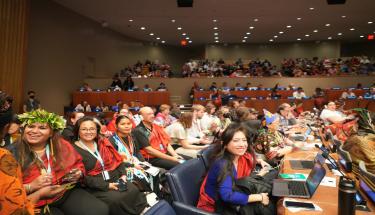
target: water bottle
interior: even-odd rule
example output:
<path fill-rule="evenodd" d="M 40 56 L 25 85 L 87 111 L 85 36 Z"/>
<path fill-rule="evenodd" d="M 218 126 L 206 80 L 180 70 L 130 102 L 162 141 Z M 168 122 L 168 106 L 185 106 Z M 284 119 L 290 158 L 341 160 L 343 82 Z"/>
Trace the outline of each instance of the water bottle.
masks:
<path fill-rule="evenodd" d="M 355 183 L 352 179 L 342 176 L 340 178 L 339 185 L 338 206 L 338 215 L 354 215 L 355 213 L 355 195 L 357 191 L 355 187 Z"/>

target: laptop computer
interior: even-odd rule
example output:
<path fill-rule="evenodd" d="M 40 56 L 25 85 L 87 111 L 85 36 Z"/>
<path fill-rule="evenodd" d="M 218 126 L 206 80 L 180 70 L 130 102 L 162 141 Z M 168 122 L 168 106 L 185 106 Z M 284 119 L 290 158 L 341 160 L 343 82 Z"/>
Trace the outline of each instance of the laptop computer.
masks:
<path fill-rule="evenodd" d="M 304 134 L 302 135 L 295 135 L 290 137 L 291 140 L 296 141 L 305 141 L 307 138 L 309 134 L 310 136 L 311 131 L 312 131 L 310 127 L 308 127 L 308 128 Z"/>
<path fill-rule="evenodd" d="M 274 179 L 273 184 L 272 195 L 275 196 L 293 197 L 300 198 L 311 198 L 327 172 L 320 162 L 315 162 L 314 167 L 310 173 L 306 181 L 300 181 L 281 179 Z"/>
<path fill-rule="evenodd" d="M 322 155 L 321 153 L 317 153 L 316 158 L 315 156 L 314 160 L 289 160 L 290 165 L 292 169 L 313 169 L 315 161 L 317 161 L 321 163 L 323 165 L 325 163 L 325 159 Z"/>

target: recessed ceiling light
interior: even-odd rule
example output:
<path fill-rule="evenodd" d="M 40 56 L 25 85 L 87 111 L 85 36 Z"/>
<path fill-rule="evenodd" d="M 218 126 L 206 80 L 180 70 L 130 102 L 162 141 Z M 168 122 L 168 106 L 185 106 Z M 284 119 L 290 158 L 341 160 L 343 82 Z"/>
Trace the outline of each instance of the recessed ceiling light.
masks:
<path fill-rule="evenodd" d="M 192 40 L 187 41 L 190 43 L 192 43 Z"/>
<path fill-rule="evenodd" d="M 346 18 L 346 16 L 344 15 L 340 16 L 343 18 Z"/>
<path fill-rule="evenodd" d="M 245 34 L 249 35 L 252 33 L 248 32 Z"/>
<path fill-rule="evenodd" d="M 182 33 L 182 36 L 186 36 L 186 33 Z"/>
<path fill-rule="evenodd" d="M 305 37 L 309 37 L 311 35 L 307 34 L 306 33 Z"/>
<path fill-rule="evenodd" d="M 220 38 L 218 37 L 214 37 L 215 40 L 218 40 Z"/>
<path fill-rule="evenodd" d="M 216 33 L 215 31 L 214 35 L 218 35 L 217 31 Z"/>
<path fill-rule="evenodd" d="M 354 28 L 350 28 L 350 31 L 354 31 L 356 29 Z"/>
<path fill-rule="evenodd" d="M 333 37 L 328 37 L 328 40 L 331 40 L 332 38 Z"/>
<path fill-rule="evenodd" d="M 187 37 L 186 36 L 186 40 L 189 40 L 191 38 Z"/>
<path fill-rule="evenodd" d="M 143 30 L 147 29 L 144 27 L 139 28 L 142 30 Z"/>
<path fill-rule="evenodd" d="M 219 40 L 216 40 L 215 43 L 219 43 Z"/>
<path fill-rule="evenodd" d="M 253 29 L 256 27 L 251 26 L 248 28 Z"/>
<path fill-rule="evenodd" d="M 148 34 L 151 36 L 152 36 L 155 34 L 153 33 Z"/>
<path fill-rule="evenodd" d="M 301 39 L 302 38 L 297 38 L 297 41 L 300 41 Z"/>
<path fill-rule="evenodd" d="M 172 19 L 171 22 L 173 22 L 173 23 L 177 21 L 174 19 Z"/>
<path fill-rule="evenodd" d="M 215 20 L 214 18 L 213 22 L 217 22 L 216 18 Z"/>
<path fill-rule="evenodd" d="M 247 42 L 245 41 L 247 40 L 242 40 L 243 43 Z"/>
<path fill-rule="evenodd" d="M 177 30 L 182 30 L 182 27 L 177 27 Z"/>
<path fill-rule="evenodd" d="M 254 22 L 260 21 L 256 18 L 255 17 Z"/>
<path fill-rule="evenodd" d="M 316 8 L 310 7 L 309 10 L 314 10 Z"/>
<path fill-rule="evenodd" d="M 276 35 L 272 36 L 275 38 L 278 38 L 278 36 Z"/>
<path fill-rule="evenodd" d="M 329 27 L 331 25 L 328 23 L 324 25 L 327 27 Z"/>
<path fill-rule="evenodd" d="M 133 22 L 133 19 L 129 19 L 129 22 Z"/>
<path fill-rule="evenodd" d="M 281 31 L 280 30 L 279 34 L 283 34 L 285 32 Z"/>
<path fill-rule="evenodd" d="M 312 32 L 317 33 L 319 31 L 316 29 Z"/>
<path fill-rule="evenodd" d="M 245 36 L 242 38 L 246 39 L 249 37 Z"/>
<path fill-rule="evenodd" d="M 165 43 L 164 39 L 163 41 L 160 42 Z"/>
<path fill-rule="evenodd" d="M 216 30 L 219 28 L 217 27 L 212 28 L 215 30 Z"/>
<path fill-rule="evenodd" d="M 298 17 L 297 20 L 302 20 L 302 18 Z"/>
<path fill-rule="evenodd" d="M 271 39 L 268 41 L 272 42 L 275 40 Z"/>
<path fill-rule="evenodd" d="M 364 38 L 363 34 L 362 36 L 361 34 L 360 38 Z"/>
<path fill-rule="evenodd" d="M 373 24 L 373 22 L 371 21 L 369 21 L 368 24 Z"/>
<path fill-rule="evenodd" d="M 158 40 L 160 40 L 160 37 L 155 38 Z"/>
<path fill-rule="evenodd" d="M 286 28 L 291 28 L 292 26 L 291 25 L 287 25 Z"/>
<path fill-rule="evenodd" d="M 340 36 L 343 34 L 341 33 L 336 34 L 339 36 Z"/>

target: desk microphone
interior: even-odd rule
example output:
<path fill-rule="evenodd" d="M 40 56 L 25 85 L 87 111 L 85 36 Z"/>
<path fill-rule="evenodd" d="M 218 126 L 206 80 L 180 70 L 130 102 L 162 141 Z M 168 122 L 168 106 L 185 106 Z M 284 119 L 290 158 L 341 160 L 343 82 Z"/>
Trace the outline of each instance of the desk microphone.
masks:
<path fill-rule="evenodd" d="M 338 165 L 335 161 L 329 154 L 329 153 L 328 149 L 323 146 L 323 144 L 320 148 L 318 144 L 315 144 L 315 147 L 319 149 L 323 152 L 322 155 L 322 156 L 330 162 L 334 169 L 336 169 L 343 175 L 341 176 L 345 176 L 345 175 L 340 169 Z"/>

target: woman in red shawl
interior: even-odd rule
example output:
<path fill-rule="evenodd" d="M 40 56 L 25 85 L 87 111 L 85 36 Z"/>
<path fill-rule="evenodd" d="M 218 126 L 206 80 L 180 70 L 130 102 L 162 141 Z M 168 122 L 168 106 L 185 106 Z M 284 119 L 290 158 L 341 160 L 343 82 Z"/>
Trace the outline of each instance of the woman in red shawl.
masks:
<path fill-rule="evenodd" d="M 27 194 L 31 196 L 38 194 L 43 194 L 35 205 L 36 213 L 45 214 L 51 213 L 56 214 L 108 214 L 108 207 L 92 195 L 80 188 L 75 187 L 75 183 L 81 180 L 85 172 L 81 157 L 75 151 L 69 142 L 63 140 L 58 131 L 64 128 L 65 122 L 61 116 L 39 109 L 19 115 L 19 119 L 22 123 L 23 129 L 20 140 L 9 148 L 13 153 L 22 168 L 23 178 L 23 184 Z"/>
<path fill-rule="evenodd" d="M 77 139 L 74 144 L 74 146 L 78 153 L 82 156 L 87 175 L 84 179 L 84 183 L 87 187 L 88 191 L 108 205 L 110 210 L 110 214 L 139 214 L 144 210 L 147 205 L 146 196 L 140 192 L 136 186 L 129 182 L 126 176 L 128 162 L 124 164 L 123 159 L 107 138 L 99 138 L 98 134 L 100 129 L 99 125 L 91 116 L 85 116 L 76 123 L 75 132 Z M 124 182 L 127 186 L 125 187 L 119 184 Z"/>
<path fill-rule="evenodd" d="M 197 207 L 210 212 L 220 212 L 216 206 L 215 208 L 215 202 L 221 202 L 232 205 L 246 205 L 249 203 L 260 202 L 264 205 L 268 205 L 269 201 L 268 193 L 253 194 L 249 195 L 233 190 L 234 180 L 250 175 L 256 164 L 259 163 L 263 166 L 268 166 L 268 164 L 262 160 L 256 160 L 254 153 L 251 149 L 249 139 L 246 135 L 248 132 L 248 128 L 238 123 L 232 123 L 224 132 L 221 139 L 223 144 L 219 144 L 220 150 L 216 155 L 216 159 L 211 166 L 209 171 L 204 181 L 201 186 L 200 192 L 200 196 Z M 263 175 L 269 171 L 263 168 L 259 174 Z"/>

